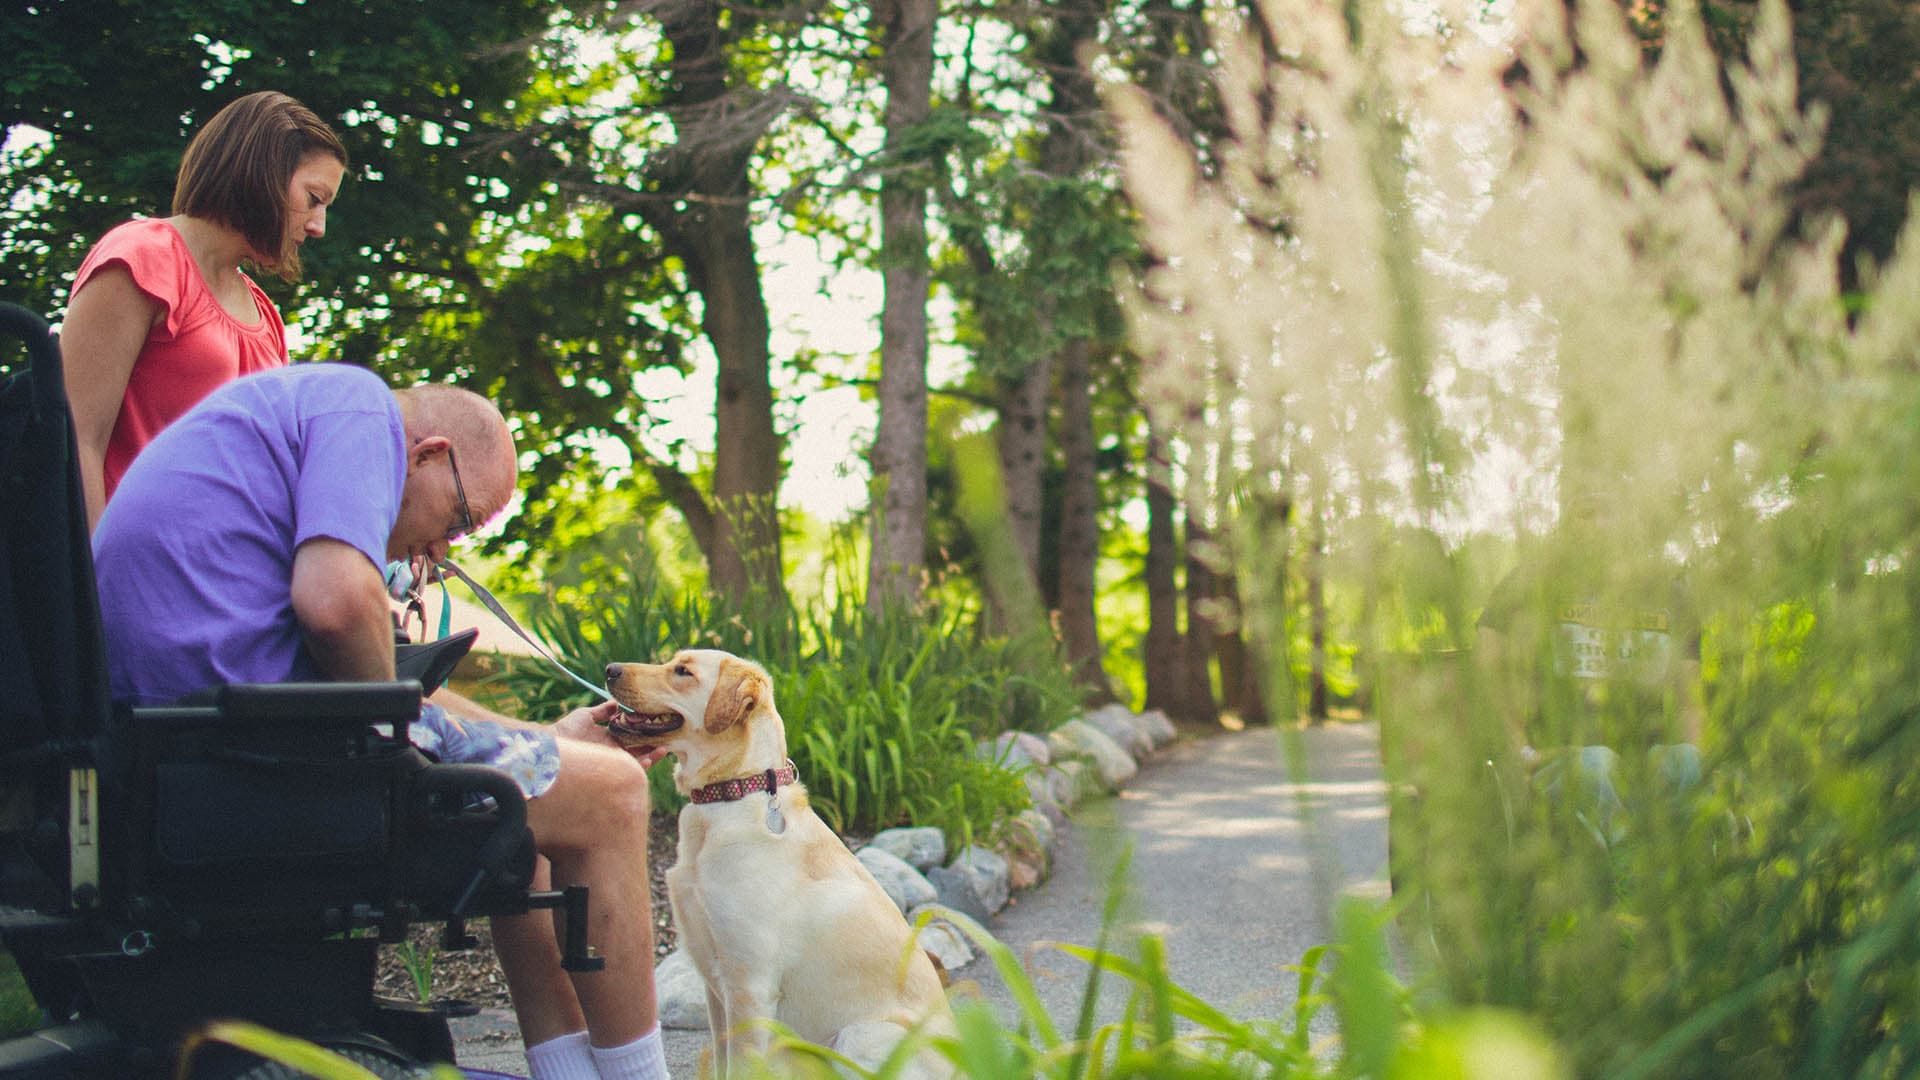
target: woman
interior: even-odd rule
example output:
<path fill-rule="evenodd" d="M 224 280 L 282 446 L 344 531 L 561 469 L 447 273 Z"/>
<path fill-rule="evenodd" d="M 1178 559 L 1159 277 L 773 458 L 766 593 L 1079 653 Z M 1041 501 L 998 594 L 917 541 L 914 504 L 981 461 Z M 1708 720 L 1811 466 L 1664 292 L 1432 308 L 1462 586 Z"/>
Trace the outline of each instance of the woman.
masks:
<path fill-rule="evenodd" d="M 219 385 L 244 374 L 288 363 L 283 323 L 270 298 L 239 268 L 243 261 L 292 281 L 299 276 L 299 245 L 325 233 L 326 213 L 344 178 L 348 157 L 338 135 L 305 106 L 283 94 L 263 90 L 224 106 L 192 139 L 180 163 L 170 218 L 135 220 L 114 228 L 94 246 L 76 276 L 61 336 L 67 394 L 74 420 L 90 529 L 133 458 L 168 424 Z"/>

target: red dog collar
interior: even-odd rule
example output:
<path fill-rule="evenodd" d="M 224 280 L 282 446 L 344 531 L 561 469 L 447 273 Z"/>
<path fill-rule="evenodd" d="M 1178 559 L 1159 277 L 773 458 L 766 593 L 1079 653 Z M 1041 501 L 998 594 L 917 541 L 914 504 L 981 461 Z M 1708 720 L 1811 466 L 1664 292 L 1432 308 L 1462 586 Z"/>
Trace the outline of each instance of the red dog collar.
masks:
<path fill-rule="evenodd" d="M 694 790 L 690 796 L 692 802 L 701 804 L 736 801 L 754 792 L 765 791 L 772 795 L 777 794 L 777 786 L 794 784 L 797 780 L 797 768 L 789 758 L 784 767 L 703 786 Z"/>

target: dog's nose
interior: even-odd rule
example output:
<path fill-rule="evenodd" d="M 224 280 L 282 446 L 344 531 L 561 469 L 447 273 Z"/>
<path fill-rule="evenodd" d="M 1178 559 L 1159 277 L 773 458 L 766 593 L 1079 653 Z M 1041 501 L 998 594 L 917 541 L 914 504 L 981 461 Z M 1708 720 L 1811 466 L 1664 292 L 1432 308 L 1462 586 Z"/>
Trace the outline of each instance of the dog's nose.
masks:
<path fill-rule="evenodd" d="M 605 669 L 605 676 L 607 681 L 611 682 L 618 679 L 621 673 L 622 667 L 619 663 L 609 663 Z"/>

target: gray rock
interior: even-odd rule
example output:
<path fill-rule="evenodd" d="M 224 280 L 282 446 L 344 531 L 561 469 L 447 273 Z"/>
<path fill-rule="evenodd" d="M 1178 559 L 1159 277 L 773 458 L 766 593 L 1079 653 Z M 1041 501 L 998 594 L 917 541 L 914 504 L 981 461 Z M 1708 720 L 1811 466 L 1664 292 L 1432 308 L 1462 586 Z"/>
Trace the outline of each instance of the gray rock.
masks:
<path fill-rule="evenodd" d="M 992 912 L 987 906 L 975 884 L 974 876 L 964 869 L 949 867 L 935 867 L 927 872 L 927 879 L 936 890 L 938 904 L 962 913 L 984 925 L 991 919 Z"/>
<path fill-rule="evenodd" d="M 1023 778 L 1034 808 L 1051 816 L 1064 818 L 1064 812 L 1073 805 L 1078 796 L 1078 783 L 1075 775 L 1056 766 L 1026 773 Z M 1073 763 L 1077 768 L 1080 763 Z"/>
<path fill-rule="evenodd" d="M 981 744 L 977 750 L 983 760 L 1000 761 L 1009 766 L 1045 767 L 1051 763 L 1051 755 L 1045 740 L 1029 732 L 1011 731 L 1002 733 L 993 740 Z"/>
<path fill-rule="evenodd" d="M 1152 709 L 1139 714 L 1137 719 L 1140 726 L 1148 735 L 1155 750 L 1162 749 L 1176 741 L 1178 734 L 1177 728 L 1161 709 Z"/>
<path fill-rule="evenodd" d="M 1058 778 L 1055 785 L 1058 804 L 1066 809 L 1071 809 L 1087 796 L 1101 793 L 1098 770 L 1085 760 L 1070 759 L 1057 762 L 1051 772 Z"/>
<path fill-rule="evenodd" d="M 874 836 L 869 845 L 894 855 L 915 869 L 922 872 L 945 863 L 947 855 L 946 839 L 942 830 L 932 827 L 904 827 L 885 830 Z"/>
<path fill-rule="evenodd" d="M 920 933 L 919 944 L 938 959 L 942 967 L 950 973 L 972 962 L 976 955 L 970 939 L 953 921 L 936 910 L 933 917 Z M 915 925 L 926 910 L 923 906 L 907 914 L 909 923 Z"/>
<path fill-rule="evenodd" d="M 1010 824 L 1010 828 L 1030 832 L 1041 849 L 1051 852 L 1057 837 L 1054 821 L 1043 813 L 1033 810 L 1021 811 Z"/>
<path fill-rule="evenodd" d="M 1110 704 L 1082 716 L 1083 721 L 1105 734 L 1136 760 L 1143 758 L 1153 751 L 1152 739 L 1141 727 L 1135 714 L 1123 705 Z"/>
<path fill-rule="evenodd" d="M 997 912 L 1007 904 L 1010 894 L 1009 871 L 1007 860 L 996 852 L 978 845 L 970 845 L 959 853 L 950 864 L 949 868 L 965 872 L 971 879 L 974 890 L 989 912 Z"/>
<path fill-rule="evenodd" d="M 654 974 L 659 1023 L 664 1027 L 684 1030 L 708 1030 L 707 1000 L 704 980 L 684 951 L 676 950 L 658 963 Z"/>
<path fill-rule="evenodd" d="M 905 861 L 887 851 L 869 845 L 862 848 L 855 856 L 869 871 L 889 897 L 903 913 L 922 904 L 935 901 L 937 892 L 926 878 Z"/>
<path fill-rule="evenodd" d="M 1047 772 L 1031 771 L 1023 775 L 1022 779 L 1034 807 L 1043 811 L 1058 809 L 1052 781 Z"/>
<path fill-rule="evenodd" d="M 1118 791 L 1138 773 L 1138 765 L 1132 755 L 1099 729 L 1081 719 L 1066 722 L 1049 734 L 1049 741 L 1057 759 L 1062 756 L 1090 762 L 1097 771 L 1103 789 L 1108 792 Z"/>
<path fill-rule="evenodd" d="M 1055 834 L 1053 820 L 1043 813 L 1029 808 L 1006 822 L 998 848 L 1008 859 L 1011 888 L 1016 892 L 1035 887 L 1051 874 L 1051 847 Z"/>

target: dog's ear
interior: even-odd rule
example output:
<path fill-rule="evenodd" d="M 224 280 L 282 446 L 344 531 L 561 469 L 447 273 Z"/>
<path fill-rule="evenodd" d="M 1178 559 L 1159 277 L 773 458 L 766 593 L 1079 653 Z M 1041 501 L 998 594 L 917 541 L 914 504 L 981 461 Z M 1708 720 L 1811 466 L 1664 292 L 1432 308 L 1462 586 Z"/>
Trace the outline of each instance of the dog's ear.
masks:
<path fill-rule="evenodd" d="M 770 702 L 771 688 L 767 676 L 756 667 L 733 658 L 727 658 L 721 662 L 715 688 L 708 701 L 703 719 L 705 730 L 711 734 L 717 734 L 738 723 L 742 722 L 764 703 Z"/>

